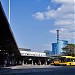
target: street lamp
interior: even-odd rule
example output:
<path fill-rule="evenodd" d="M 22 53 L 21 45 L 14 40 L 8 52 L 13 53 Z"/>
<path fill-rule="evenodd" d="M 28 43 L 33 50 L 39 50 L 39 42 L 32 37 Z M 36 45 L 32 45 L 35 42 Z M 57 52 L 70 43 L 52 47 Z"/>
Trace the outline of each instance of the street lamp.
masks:
<path fill-rule="evenodd" d="M 10 23 L 10 0 L 9 1 L 9 25 Z"/>

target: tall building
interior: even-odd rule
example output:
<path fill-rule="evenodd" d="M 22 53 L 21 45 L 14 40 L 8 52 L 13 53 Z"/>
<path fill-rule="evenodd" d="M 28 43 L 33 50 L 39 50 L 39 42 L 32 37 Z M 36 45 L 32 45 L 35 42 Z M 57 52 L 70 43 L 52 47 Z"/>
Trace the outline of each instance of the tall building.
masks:
<path fill-rule="evenodd" d="M 58 54 L 58 52 L 57 43 L 52 43 L 52 54 Z"/>
<path fill-rule="evenodd" d="M 66 46 L 68 43 L 68 41 L 64 40 L 59 40 L 58 42 L 58 46 L 59 54 L 63 52 L 62 48 Z"/>
<path fill-rule="evenodd" d="M 57 43 L 52 43 L 52 54 L 61 54 L 63 52 L 62 48 L 66 46 L 68 43 L 68 41 L 64 40 L 60 40 L 59 37 L 59 30 L 57 30 Z"/>
<path fill-rule="evenodd" d="M 64 40 L 60 40 L 56 43 L 52 43 L 52 53 L 55 54 L 61 54 L 63 52 L 62 48 L 66 46 L 68 43 L 68 41 Z"/>

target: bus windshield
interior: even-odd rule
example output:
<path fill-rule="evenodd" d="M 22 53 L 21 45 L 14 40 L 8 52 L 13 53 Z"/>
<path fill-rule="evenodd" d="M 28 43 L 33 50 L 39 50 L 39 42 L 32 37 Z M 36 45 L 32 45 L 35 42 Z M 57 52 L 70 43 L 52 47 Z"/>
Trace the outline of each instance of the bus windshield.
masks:
<path fill-rule="evenodd" d="M 62 57 L 60 58 L 61 62 L 75 62 L 75 58 L 70 58 Z"/>
<path fill-rule="evenodd" d="M 62 57 L 60 58 L 61 62 L 66 62 L 66 58 L 64 57 Z"/>

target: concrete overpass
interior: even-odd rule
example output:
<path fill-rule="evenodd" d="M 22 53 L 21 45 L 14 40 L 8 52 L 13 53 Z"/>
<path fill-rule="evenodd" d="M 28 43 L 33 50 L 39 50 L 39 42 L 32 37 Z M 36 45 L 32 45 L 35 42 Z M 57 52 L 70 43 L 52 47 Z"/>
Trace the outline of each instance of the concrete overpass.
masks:
<path fill-rule="evenodd" d="M 45 55 L 47 54 L 42 52 L 38 52 L 26 51 L 20 51 L 21 55 L 21 56 L 23 60 L 22 64 L 32 64 L 37 65 L 35 64 L 40 65 L 46 64 L 45 65 L 49 64 L 49 60 L 50 60 L 48 56 Z"/>
<path fill-rule="evenodd" d="M 16 64 L 22 64 L 23 63 L 24 64 L 26 60 L 27 64 L 29 61 L 33 62 L 34 65 L 34 61 L 36 61 L 43 64 L 45 62 L 47 62 L 48 57 L 46 57 L 45 53 L 30 52 L 28 53 L 32 55 L 25 55 L 21 52 L 19 50 L 15 39 L 12 31 L 9 23 L 7 19 L 1 4 L 1 1 L 0 4 L 0 65 L 1 65 L 5 64 L 6 61 L 6 64 L 13 64 L 13 65 Z M 39 54 L 42 56 L 37 55 Z M 33 61 L 31 61 L 32 59 Z"/>
<path fill-rule="evenodd" d="M 5 50 L 10 53 L 14 53 L 14 55 L 20 55 L 20 52 L 19 52 L 17 44 L 14 38 L 14 36 L 10 26 L 7 19 L 1 4 L 1 1 L 0 4 L 0 48 L 1 50 Z"/>
<path fill-rule="evenodd" d="M 3 64 L 5 60 L 10 59 L 8 57 L 12 56 L 10 57 L 14 56 L 12 57 L 17 57 L 21 55 L 18 48 L 17 44 L 14 38 L 14 36 L 8 21 L 5 14 L 1 4 L 1 1 L 0 4 L 0 64 Z"/>

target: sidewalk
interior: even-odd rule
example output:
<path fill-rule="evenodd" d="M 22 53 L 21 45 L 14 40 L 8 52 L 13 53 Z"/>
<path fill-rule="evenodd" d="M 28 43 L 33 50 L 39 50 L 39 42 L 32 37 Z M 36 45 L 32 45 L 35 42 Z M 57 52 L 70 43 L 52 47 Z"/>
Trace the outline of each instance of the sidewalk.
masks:
<path fill-rule="evenodd" d="M 8 74 L 6 75 L 10 74 L 21 73 L 25 73 L 36 72 L 40 72 L 51 71 L 55 69 L 53 68 L 58 68 L 60 66 L 54 67 L 56 66 L 46 65 L 18 65 L 20 66 L 15 66 L 7 67 L 0 69 L 0 75 L 4 74 Z"/>
<path fill-rule="evenodd" d="M 4 67 L 0 67 L 0 72 L 9 70 L 14 69 L 24 69 L 37 68 L 48 68 L 52 66 L 50 65 L 17 65 L 19 66 L 14 66 Z"/>
<path fill-rule="evenodd" d="M 17 69 L 21 69 L 22 67 L 22 69 L 35 68 L 47 68 L 52 66 L 50 65 L 20 65 L 16 66 L 12 66 L 8 67 L 5 68 Z"/>

